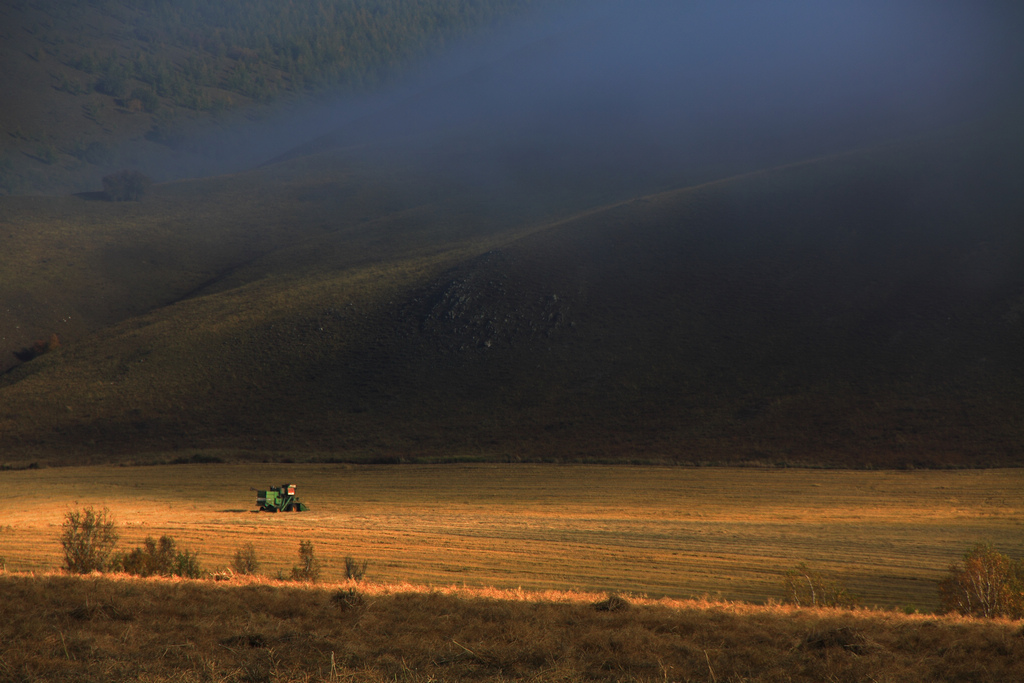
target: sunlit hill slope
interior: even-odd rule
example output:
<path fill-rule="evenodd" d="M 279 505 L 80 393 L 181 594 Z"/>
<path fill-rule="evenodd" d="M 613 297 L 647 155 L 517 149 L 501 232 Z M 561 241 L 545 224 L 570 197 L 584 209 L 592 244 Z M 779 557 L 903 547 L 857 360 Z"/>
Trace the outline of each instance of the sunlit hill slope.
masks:
<path fill-rule="evenodd" d="M 0 381 L 0 461 L 12 463 L 156 459 L 189 448 L 242 456 L 377 460 L 475 458 L 893 466 L 983 466 L 1024 462 L 1024 253 L 1021 145 L 1016 136 L 962 134 L 817 159 L 693 186 L 651 189 L 627 201 L 602 206 L 585 192 L 537 184 L 511 191 L 507 181 L 437 171 L 472 157 L 472 153 L 371 163 L 353 149 L 303 156 L 237 176 L 159 185 L 140 203 L 111 204 L 82 198 L 0 198 L 0 320 L 5 348 Z M 13 353 L 57 332 L 61 347 L 23 363 Z"/>

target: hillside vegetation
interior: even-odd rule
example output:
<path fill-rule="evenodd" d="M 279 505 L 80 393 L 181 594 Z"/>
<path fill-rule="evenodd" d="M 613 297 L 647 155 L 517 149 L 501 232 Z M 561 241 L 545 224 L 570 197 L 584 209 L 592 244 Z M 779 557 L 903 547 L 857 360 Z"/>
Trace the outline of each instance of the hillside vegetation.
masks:
<path fill-rule="evenodd" d="M 195 174 L 213 163 L 197 140 L 215 131 L 221 138 L 248 118 L 270 115 L 272 104 L 308 106 L 323 97 L 348 97 L 380 89 L 420 63 L 463 39 L 486 34 L 496 25 L 544 4 L 535 0 L 435 0 L 411 2 L 372 0 L 221 1 L 216 3 L 172 0 L 44 0 L 4 2 L 0 8 L 0 88 L 6 93 L 0 116 L 0 195 L 90 189 L 106 171 L 130 164 L 148 164 L 169 175 Z"/>
<path fill-rule="evenodd" d="M 14 367 L 0 379 L 3 460 L 11 462 L 117 457 L 182 448 L 269 450 L 355 459 L 482 458 L 905 466 L 1019 465 L 1024 424 L 1024 289 L 1021 182 L 1019 136 L 998 133 L 941 137 L 829 157 L 594 208 L 592 196 L 555 186 L 512 191 L 505 184 L 444 171 L 462 157 L 365 156 L 345 150 L 297 158 L 241 175 L 158 186 L 144 202 L 115 205 L 78 199 L 4 199 L 0 267 L 7 366 L 18 363 L 13 353 L 58 333 L 62 348 Z"/>

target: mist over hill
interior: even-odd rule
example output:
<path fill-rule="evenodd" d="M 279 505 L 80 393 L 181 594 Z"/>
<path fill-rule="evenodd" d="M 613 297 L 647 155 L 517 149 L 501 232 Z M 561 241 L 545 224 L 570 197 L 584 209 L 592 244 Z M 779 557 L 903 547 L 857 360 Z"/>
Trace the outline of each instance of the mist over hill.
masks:
<path fill-rule="evenodd" d="M 509 185 L 571 183 L 574 176 L 604 179 L 594 191 L 622 195 L 658 184 L 665 188 L 917 135 L 990 116 L 1006 116 L 1020 104 L 1022 56 L 1013 28 L 1022 24 L 1006 6 L 989 3 L 816 3 L 797 0 L 770 4 L 681 2 L 591 3 L 573 12 L 566 11 L 512 34 L 499 48 L 465 48 L 375 104 L 372 113 L 342 109 L 317 112 L 326 124 L 335 115 L 343 121 L 328 135 L 292 153 L 392 141 L 414 159 L 420 153 L 430 165 L 447 156 L 453 171 L 469 179 L 504 179 Z"/>
<path fill-rule="evenodd" d="M 6 463 L 155 459 L 186 448 L 255 457 L 375 460 L 472 458 L 874 466 L 981 466 L 1021 464 L 1024 429 L 1024 187 L 1019 11 L 1006 3 L 859 3 L 848 6 L 797 1 L 780 3 L 599 3 L 543 15 L 491 44 L 462 48 L 390 91 L 245 130 L 218 148 L 225 164 L 252 164 L 265 152 L 273 161 L 232 175 L 157 185 L 142 202 L 113 204 L 77 198 L 1 198 L 0 336 L 7 349 L 0 377 L 0 458 Z M 56 333 L 62 346 L 24 363 L 15 354 Z M 230 146 L 253 135 L 263 139 L 234 156 Z M 280 155 L 301 130 L 314 140 Z"/>
<path fill-rule="evenodd" d="M 538 6 L 558 6 L 562 0 L 422 0 L 414 3 L 385 0 L 296 0 L 286 3 L 269 0 L 36 0 L 0 3 L 0 84 L 5 94 L 0 115 L 0 194 L 32 194 L 91 190 L 104 174 L 130 164 L 161 180 L 237 171 L 308 139 L 313 134 L 294 118 L 327 102 L 365 97 L 394 83 L 418 63 L 435 58 L 453 44 L 494 36 L 506 22 Z"/>

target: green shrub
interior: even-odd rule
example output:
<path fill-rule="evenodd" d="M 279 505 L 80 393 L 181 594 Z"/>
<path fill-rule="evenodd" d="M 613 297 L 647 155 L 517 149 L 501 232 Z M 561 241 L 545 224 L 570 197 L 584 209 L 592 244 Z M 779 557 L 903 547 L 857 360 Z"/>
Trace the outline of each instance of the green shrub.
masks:
<path fill-rule="evenodd" d="M 198 553 L 187 550 L 178 550 L 174 538 L 164 535 L 157 541 L 150 537 L 145 538 L 142 547 L 137 547 L 126 554 L 117 556 L 111 564 L 112 568 L 134 575 L 146 577 L 155 575 L 166 576 L 179 576 L 189 578 L 199 578 L 203 573 L 198 557 Z"/>
<path fill-rule="evenodd" d="M 237 549 L 231 563 L 232 569 L 237 573 L 245 575 L 250 575 L 254 574 L 258 571 L 260 564 L 254 545 L 251 543 L 247 543 Z"/>
<path fill-rule="evenodd" d="M 106 507 L 99 512 L 88 506 L 83 510 L 76 510 L 66 513 L 60 538 L 64 559 L 64 567 L 68 572 L 83 574 L 95 571 L 102 571 L 108 567 L 110 558 L 118 539 L 115 523 Z"/>
<path fill-rule="evenodd" d="M 315 582 L 319 580 L 321 572 L 321 563 L 315 555 L 313 544 L 307 540 L 301 540 L 299 549 L 300 565 L 292 568 L 291 576 L 292 580 Z"/>
<path fill-rule="evenodd" d="M 202 577 L 205 573 L 198 559 L 198 552 L 186 549 L 177 553 L 172 569 L 171 575 L 187 578 L 197 579 Z"/>
<path fill-rule="evenodd" d="M 102 94 L 117 98 L 122 98 L 128 93 L 128 83 L 126 78 L 121 73 L 111 73 L 100 78 L 94 86 L 96 91 Z"/>
<path fill-rule="evenodd" d="M 139 100 L 144 110 L 149 113 L 155 113 L 159 108 L 160 102 L 156 93 L 150 88 L 141 87 L 133 89 L 130 98 Z"/>

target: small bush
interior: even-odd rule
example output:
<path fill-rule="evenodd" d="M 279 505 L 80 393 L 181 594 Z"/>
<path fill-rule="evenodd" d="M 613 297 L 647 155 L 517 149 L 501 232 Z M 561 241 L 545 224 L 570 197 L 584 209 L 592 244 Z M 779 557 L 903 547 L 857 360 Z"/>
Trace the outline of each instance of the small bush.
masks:
<path fill-rule="evenodd" d="M 836 648 L 843 649 L 858 655 L 863 655 L 876 648 L 876 644 L 871 641 L 858 630 L 844 625 L 843 627 L 812 631 L 804 639 L 802 646 L 808 649 L 823 649 Z"/>
<path fill-rule="evenodd" d="M 166 576 L 179 576 L 189 578 L 199 578 L 204 573 L 198 560 L 198 553 L 187 550 L 178 550 L 174 538 L 169 536 L 163 536 L 157 541 L 148 536 L 141 547 L 137 547 L 126 554 L 117 556 L 111 564 L 112 568 L 134 575 L 146 577 L 155 575 Z"/>
<path fill-rule="evenodd" d="M 106 507 L 99 512 L 88 506 L 83 510 L 70 511 L 65 515 L 60 540 L 63 551 L 65 569 L 69 572 L 83 574 L 95 571 L 102 571 L 108 567 L 110 558 L 118 539 L 115 523 Z"/>
<path fill-rule="evenodd" d="M 109 201 L 139 201 L 148 190 L 152 183 L 150 178 L 138 171 L 131 171 L 126 169 L 119 172 L 105 176 L 102 180 L 104 194 Z"/>
<path fill-rule="evenodd" d="M 148 88 L 142 87 L 133 90 L 130 96 L 131 99 L 138 100 L 145 111 L 149 113 L 155 113 L 159 108 L 160 100 L 154 91 Z"/>
<path fill-rule="evenodd" d="M 197 579 L 202 577 L 205 573 L 198 559 L 198 552 L 186 549 L 181 551 L 176 555 L 174 564 L 172 568 L 172 575 L 187 578 Z"/>
<path fill-rule="evenodd" d="M 31 347 L 26 347 L 18 351 L 13 352 L 16 357 L 22 362 L 26 362 L 60 347 L 61 345 L 58 334 L 54 333 L 49 340 L 36 340 Z"/>
<path fill-rule="evenodd" d="M 321 562 L 316 558 L 312 542 L 307 540 L 301 540 L 299 549 L 300 565 L 292 568 L 291 576 L 292 580 L 315 582 L 319 580 L 321 572 Z"/>
<path fill-rule="evenodd" d="M 246 575 L 253 575 L 258 571 L 260 564 L 254 545 L 251 543 L 247 543 L 237 549 L 232 560 L 231 567 L 236 573 Z"/>
<path fill-rule="evenodd" d="M 1024 562 L 1015 561 L 986 544 L 976 544 L 964 554 L 962 563 L 954 563 L 950 566 L 948 576 L 939 583 L 939 590 L 943 606 L 947 612 L 957 612 L 961 614 L 982 617 L 1004 617 L 1019 618 L 1024 617 Z"/>
<path fill-rule="evenodd" d="M 93 141 L 88 145 L 76 150 L 76 157 L 94 165 L 101 166 L 110 163 L 113 157 L 111 149 L 105 144 L 99 141 Z"/>
<path fill-rule="evenodd" d="M 631 603 L 627 600 L 616 594 L 609 594 L 607 599 L 593 603 L 593 607 L 596 611 L 609 612 L 618 612 L 627 610 L 631 607 Z"/>
<path fill-rule="evenodd" d="M 94 87 L 96 91 L 109 96 L 117 98 L 124 97 L 128 91 L 128 81 L 122 74 L 116 73 L 112 73 L 99 78 Z"/>
<path fill-rule="evenodd" d="M 345 567 L 345 574 L 346 578 L 357 582 L 362 581 L 369 563 L 365 561 L 360 562 L 349 556 L 344 557 Z"/>
<path fill-rule="evenodd" d="M 354 588 L 350 588 L 346 590 L 340 590 L 334 593 L 331 598 L 332 602 L 343 612 L 359 609 L 364 606 L 366 601 L 363 595 Z"/>
<path fill-rule="evenodd" d="M 783 582 L 785 597 L 784 602 L 800 606 L 827 607 L 837 607 L 848 608 L 856 606 L 859 602 L 858 598 L 834 581 L 826 578 L 819 572 L 809 568 L 804 562 L 786 573 Z"/>

